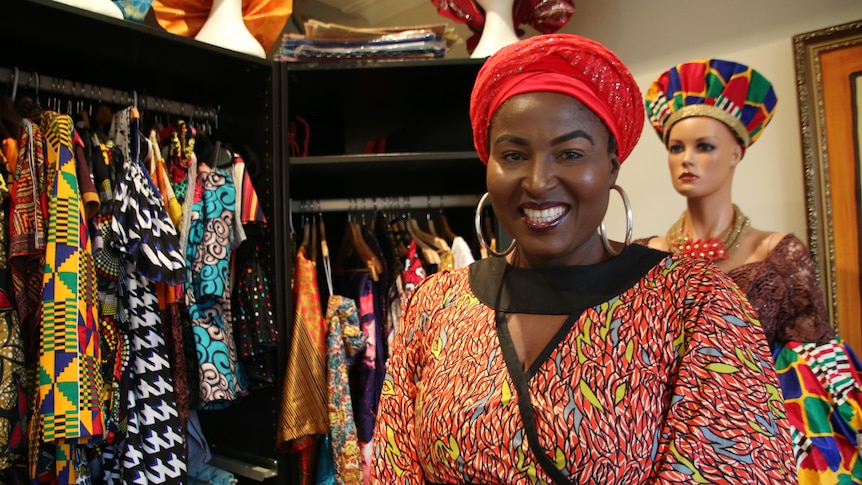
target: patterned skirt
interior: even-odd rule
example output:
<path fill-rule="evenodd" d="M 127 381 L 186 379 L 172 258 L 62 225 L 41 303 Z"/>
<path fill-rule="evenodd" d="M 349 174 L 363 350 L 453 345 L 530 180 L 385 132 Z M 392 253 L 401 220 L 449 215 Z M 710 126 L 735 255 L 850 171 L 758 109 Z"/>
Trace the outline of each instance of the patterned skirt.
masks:
<path fill-rule="evenodd" d="M 788 342 L 773 349 L 775 364 L 785 401 L 797 463 L 800 484 L 862 484 L 862 466 L 856 434 L 862 430 L 862 364 L 844 340 L 837 338 L 822 346 L 811 343 Z"/>

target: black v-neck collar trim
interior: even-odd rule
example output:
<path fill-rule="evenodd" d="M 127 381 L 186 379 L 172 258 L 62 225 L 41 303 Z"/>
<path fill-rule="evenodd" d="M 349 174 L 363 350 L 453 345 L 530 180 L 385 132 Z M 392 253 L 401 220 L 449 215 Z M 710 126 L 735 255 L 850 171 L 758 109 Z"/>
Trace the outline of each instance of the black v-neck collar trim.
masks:
<path fill-rule="evenodd" d="M 499 311 L 511 313 L 554 314 L 558 315 L 579 314 L 586 309 L 606 301 L 630 288 L 668 254 L 639 245 L 629 245 L 618 255 L 603 262 L 591 265 L 536 269 L 517 268 L 508 265 L 505 259 L 496 257 L 479 260 L 470 266 L 470 285 L 473 292 L 482 303 Z"/>

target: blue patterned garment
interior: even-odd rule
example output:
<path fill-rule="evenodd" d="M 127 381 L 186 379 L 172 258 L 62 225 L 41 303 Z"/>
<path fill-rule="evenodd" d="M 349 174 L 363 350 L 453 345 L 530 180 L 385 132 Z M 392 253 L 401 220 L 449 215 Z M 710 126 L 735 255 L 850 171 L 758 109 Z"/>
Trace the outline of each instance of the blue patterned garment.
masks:
<path fill-rule="evenodd" d="M 230 261 L 234 239 L 234 223 L 236 203 L 236 189 L 230 174 L 220 169 L 214 169 L 199 176 L 201 193 L 192 208 L 186 259 L 189 269 L 189 281 L 184 290 L 191 320 L 199 366 L 201 407 L 210 409 L 223 407 L 232 403 L 241 395 L 246 392 L 238 376 L 236 347 L 231 324 L 231 294 Z"/>

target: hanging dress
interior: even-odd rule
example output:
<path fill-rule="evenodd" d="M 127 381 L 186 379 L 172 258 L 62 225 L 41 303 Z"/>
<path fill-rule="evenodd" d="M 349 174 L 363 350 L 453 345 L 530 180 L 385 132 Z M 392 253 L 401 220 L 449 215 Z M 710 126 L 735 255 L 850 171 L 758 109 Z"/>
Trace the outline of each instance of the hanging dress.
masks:
<path fill-rule="evenodd" d="M 48 191 L 48 221 L 43 278 L 41 321 L 39 336 L 38 379 L 32 419 L 29 424 L 31 476 L 41 480 L 52 479 L 60 483 L 74 483 L 80 470 L 85 467 L 74 447 L 102 435 L 104 427 L 100 395 L 102 385 L 96 316 L 97 286 L 89 237 L 77 180 L 73 141 L 73 124 L 70 117 L 50 111 L 43 111 L 40 129 L 45 138 Z M 44 460 L 52 454 L 55 461 Z"/>
<path fill-rule="evenodd" d="M 329 429 L 327 398 L 327 379 L 325 359 L 326 337 L 326 324 L 322 310 L 316 269 L 314 263 L 307 258 L 305 246 L 297 250 L 293 279 L 294 317 L 283 387 L 280 415 L 277 431 L 277 446 L 282 449 L 300 453 L 301 483 L 308 484 L 313 480 L 311 458 L 315 449 L 314 439 L 327 433 Z"/>
<path fill-rule="evenodd" d="M 186 482 L 186 452 L 173 385 L 171 368 L 154 283 L 181 284 L 186 276 L 186 268 L 179 247 L 178 236 L 152 180 L 140 159 L 138 122 L 130 117 L 130 109 L 115 113 L 110 135 L 121 149 L 122 156 L 111 162 L 120 165 L 122 177 L 117 184 L 109 245 L 122 256 L 118 279 L 119 301 L 124 313 L 120 319 L 121 330 L 127 334 L 130 346 L 129 368 L 134 381 L 127 391 L 127 427 L 124 434 L 104 450 L 103 463 L 105 480 L 109 483 L 173 484 Z"/>
<path fill-rule="evenodd" d="M 247 392 L 240 380 L 237 368 L 237 357 L 232 323 L 230 259 L 234 249 L 235 188 L 232 177 L 225 170 L 214 168 L 198 173 L 199 187 L 194 194 L 185 194 L 196 198 L 191 207 L 188 245 L 186 249 L 186 260 L 189 266 L 189 281 L 186 287 L 185 295 L 191 320 L 199 367 L 200 408 L 218 409 L 231 404 Z"/>

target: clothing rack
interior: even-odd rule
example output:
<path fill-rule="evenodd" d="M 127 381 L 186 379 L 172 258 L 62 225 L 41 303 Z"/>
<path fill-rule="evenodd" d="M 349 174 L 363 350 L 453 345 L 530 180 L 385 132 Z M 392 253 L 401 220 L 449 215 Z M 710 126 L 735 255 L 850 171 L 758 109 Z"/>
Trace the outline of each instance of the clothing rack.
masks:
<path fill-rule="evenodd" d="M 418 196 L 386 197 L 368 197 L 337 199 L 313 200 L 290 200 L 290 213 L 300 213 L 370 211 L 381 209 L 396 210 L 428 210 L 457 207 L 475 207 L 482 195 L 420 195 Z"/>
<path fill-rule="evenodd" d="M 14 102 L 18 90 L 22 88 L 33 89 L 37 94 L 44 91 L 55 94 L 60 94 L 73 98 L 81 98 L 99 102 L 105 102 L 117 105 L 125 105 L 134 106 L 142 110 L 150 110 L 158 113 L 214 122 L 217 127 L 218 119 L 218 107 L 203 107 L 181 102 L 151 96 L 139 97 L 136 91 L 126 91 L 48 76 L 33 72 L 20 71 L 17 67 L 9 68 L 0 66 L 0 83 L 10 84 L 12 97 Z"/>

